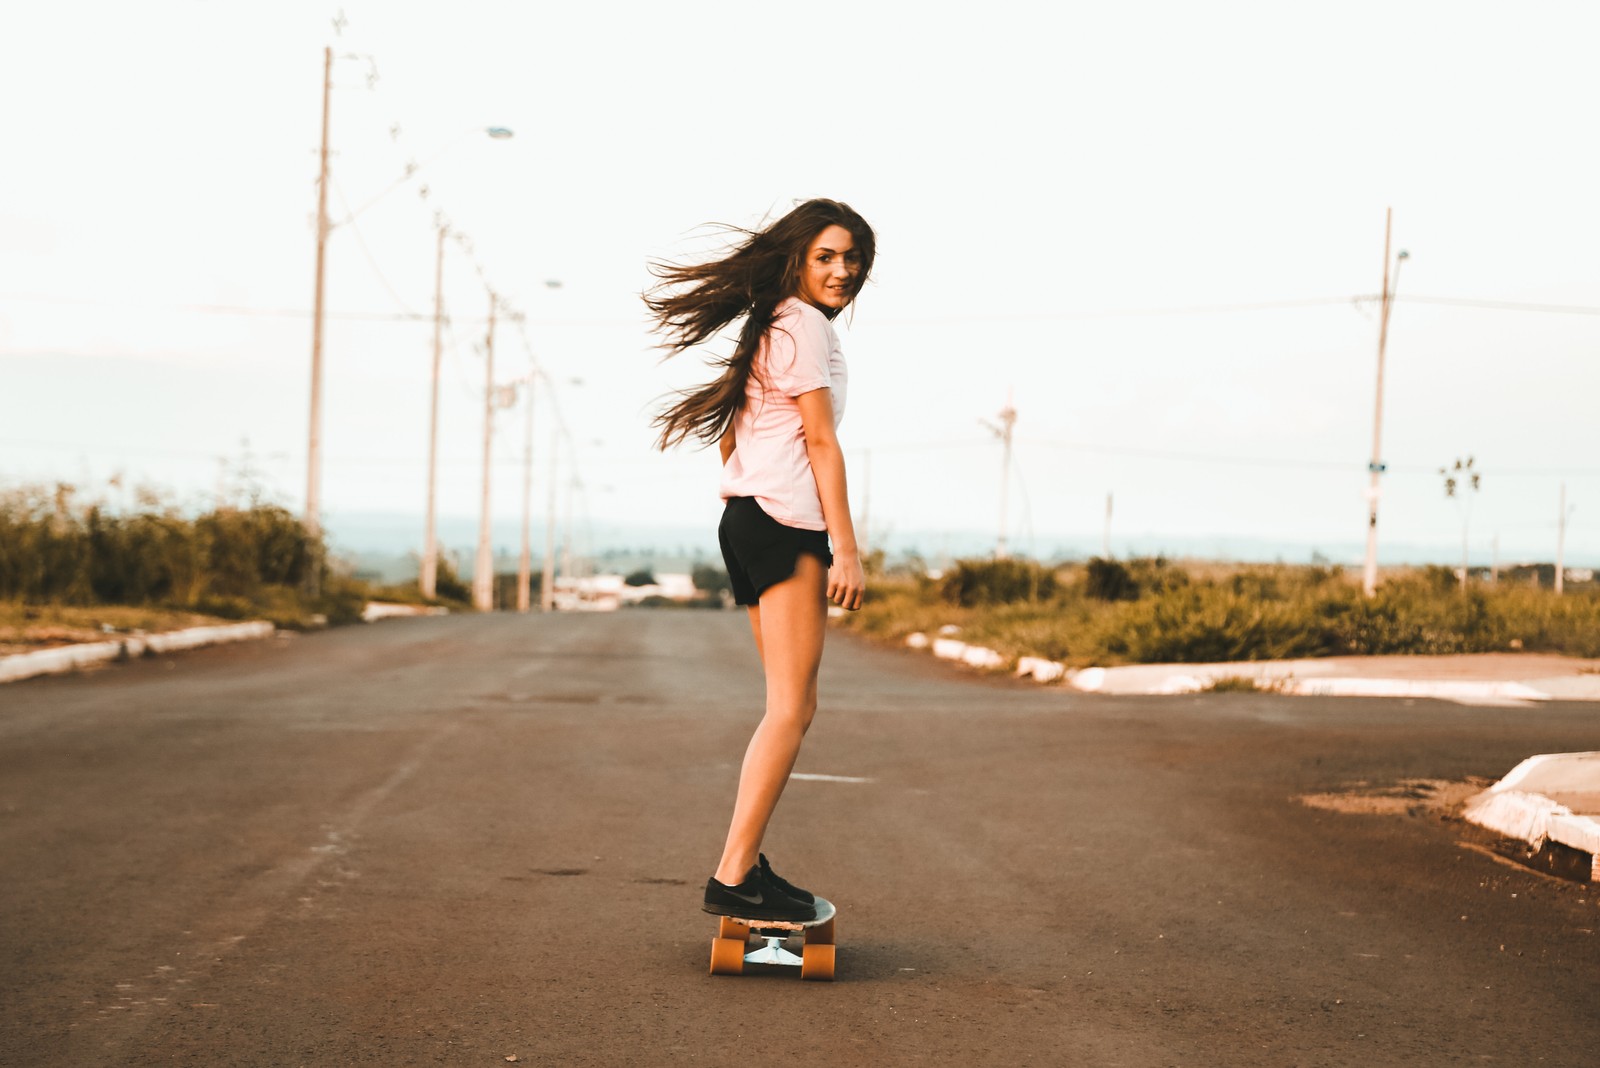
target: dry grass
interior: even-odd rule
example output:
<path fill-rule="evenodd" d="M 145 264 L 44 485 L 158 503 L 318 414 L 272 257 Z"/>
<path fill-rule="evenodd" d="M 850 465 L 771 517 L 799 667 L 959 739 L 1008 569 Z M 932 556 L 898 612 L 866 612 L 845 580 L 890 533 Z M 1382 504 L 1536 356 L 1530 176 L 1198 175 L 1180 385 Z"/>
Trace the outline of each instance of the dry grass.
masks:
<path fill-rule="evenodd" d="M 1217 693 L 1240 692 L 1256 692 L 1260 687 L 1255 679 L 1241 675 L 1219 677 L 1211 680 L 1206 687 L 1208 691 Z"/>
<path fill-rule="evenodd" d="M 1366 782 L 1349 783 L 1339 791 L 1301 795 L 1295 799 L 1309 807 L 1346 814 L 1367 815 L 1457 815 L 1468 800 L 1491 785 L 1489 780 L 1471 777 L 1463 780 L 1409 779 L 1392 784 L 1378 785 Z"/>

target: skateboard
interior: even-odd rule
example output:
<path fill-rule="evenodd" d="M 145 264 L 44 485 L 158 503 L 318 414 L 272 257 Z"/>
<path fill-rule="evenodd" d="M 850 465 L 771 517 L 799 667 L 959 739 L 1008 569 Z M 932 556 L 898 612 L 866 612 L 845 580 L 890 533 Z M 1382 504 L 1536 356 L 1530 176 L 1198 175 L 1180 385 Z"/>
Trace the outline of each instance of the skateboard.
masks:
<path fill-rule="evenodd" d="M 819 896 L 816 900 L 817 918 L 807 921 L 778 921 L 719 916 L 718 934 L 712 941 L 710 971 L 712 975 L 744 975 L 747 965 L 799 966 L 802 980 L 833 981 L 835 968 L 835 906 Z M 797 955 L 784 948 L 785 941 L 797 933 L 802 936 L 801 954 Z M 749 941 L 752 936 L 764 943 L 759 947 L 750 950 Z"/>

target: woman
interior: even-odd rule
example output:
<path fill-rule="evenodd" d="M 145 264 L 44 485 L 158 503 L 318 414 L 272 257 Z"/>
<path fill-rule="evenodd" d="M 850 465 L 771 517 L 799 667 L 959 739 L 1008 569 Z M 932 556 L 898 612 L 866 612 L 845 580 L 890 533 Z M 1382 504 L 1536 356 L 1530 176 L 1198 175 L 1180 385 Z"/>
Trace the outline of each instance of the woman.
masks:
<path fill-rule="evenodd" d="M 704 911 L 756 919 L 805 920 L 815 917 L 814 895 L 778 877 L 759 848 L 817 706 L 817 681 L 829 601 L 853 612 L 861 606 L 865 578 L 848 505 L 844 460 L 835 432 L 845 405 L 845 365 L 831 320 L 854 300 L 869 275 L 875 252 L 875 234 L 862 217 L 843 203 L 819 199 L 803 203 L 764 229 L 741 232 L 745 239 L 719 260 L 697 265 L 653 264 L 660 284 L 645 297 L 670 356 L 704 342 L 742 317 L 737 345 L 716 381 L 685 393 L 655 420 L 663 450 L 692 436 L 705 444 L 719 443 L 723 464 L 720 493 L 726 504 L 718 535 L 737 604 L 745 605 L 766 678 L 766 711 L 745 753 L 731 825 L 719 864 L 706 886 Z"/>

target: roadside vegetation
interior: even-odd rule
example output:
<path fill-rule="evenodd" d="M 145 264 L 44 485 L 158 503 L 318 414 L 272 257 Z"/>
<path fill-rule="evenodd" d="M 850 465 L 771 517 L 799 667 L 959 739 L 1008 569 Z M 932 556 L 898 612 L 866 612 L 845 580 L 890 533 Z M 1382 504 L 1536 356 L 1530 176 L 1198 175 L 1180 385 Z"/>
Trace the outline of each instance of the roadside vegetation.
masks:
<path fill-rule="evenodd" d="M 136 510 L 115 511 L 99 500 L 79 502 L 68 485 L 15 489 L 0 495 L 0 645 L 10 648 L 87 640 L 115 631 L 157 631 L 231 620 L 258 619 L 295 629 L 357 621 L 367 600 L 425 601 L 413 586 L 376 586 L 359 580 L 327 553 L 320 539 L 310 539 L 298 518 L 279 506 L 255 502 L 246 507 L 221 507 L 192 517 L 147 496 Z M 454 604 L 468 595 L 465 586 L 442 564 L 437 603 Z"/>
<path fill-rule="evenodd" d="M 1439 654 L 1522 650 L 1600 658 L 1600 591 L 1591 583 L 1560 596 L 1527 582 L 1473 583 L 1463 591 L 1453 570 L 1432 566 L 1385 574 L 1373 599 L 1363 597 L 1359 576 L 1337 567 L 1190 563 L 1182 565 L 1159 558 L 1120 561 L 1097 559 L 1053 568 L 1022 560 L 962 561 L 935 579 L 915 568 L 874 576 L 864 608 L 841 618 L 844 627 L 895 642 L 916 631 L 934 635 L 942 625 L 959 626 L 961 640 L 987 646 L 1009 657 L 1040 655 L 1075 667 L 1145 662 L 1217 662 L 1376 654 Z"/>

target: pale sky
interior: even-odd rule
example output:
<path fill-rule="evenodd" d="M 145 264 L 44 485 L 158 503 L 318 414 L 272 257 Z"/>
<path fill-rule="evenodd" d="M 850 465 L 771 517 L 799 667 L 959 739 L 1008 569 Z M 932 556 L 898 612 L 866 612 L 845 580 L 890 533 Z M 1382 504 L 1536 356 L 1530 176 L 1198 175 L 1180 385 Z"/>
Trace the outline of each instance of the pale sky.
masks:
<path fill-rule="evenodd" d="M 753 225 L 812 195 L 847 200 L 878 229 L 875 277 L 841 331 L 852 380 L 842 429 L 859 506 L 870 449 L 870 524 L 878 538 L 908 531 L 989 531 L 997 525 L 1000 446 L 985 427 L 1014 390 L 1017 442 L 1010 514 L 1013 545 L 1100 534 L 1107 492 L 1115 494 L 1113 538 L 1230 536 L 1360 545 L 1378 342 L 1377 294 L 1387 206 L 1405 262 L 1389 336 L 1380 542 L 1460 545 L 1461 518 L 1434 469 L 1471 453 L 1484 474 L 1469 526 L 1474 558 L 1553 557 L 1560 483 L 1568 483 L 1568 562 L 1600 563 L 1600 142 L 1595 139 L 1600 9 L 1585 3 L 861 3 L 815 7 L 753 3 L 218 3 L 156 1 L 9 5 L 0 24 L 0 485 L 63 479 L 94 489 L 118 472 L 198 502 L 216 488 L 220 460 L 248 445 L 273 496 L 298 511 L 304 498 L 322 47 L 336 50 L 331 209 L 328 261 L 323 499 L 327 515 L 423 509 L 436 209 L 473 243 L 447 249 L 441 510 L 472 517 L 479 507 L 486 282 L 527 316 L 527 338 L 555 378 L 595 521 L 715 527 L 715 453 L 652 454 L 648 417 L 666 389 L 705 377 L 691 357 L 659 365 L 638 302 L 648 257 L 694 255 L 705 222 Z M 497 519 L 520 513 L 522 408 L 501 414 L 493 491 Z M 524 375 L 529 360 L 517 330 L 500 323 L 495 377 Z M 543 499 L 549 418 L 539 407 L 537 495 Z"/>

